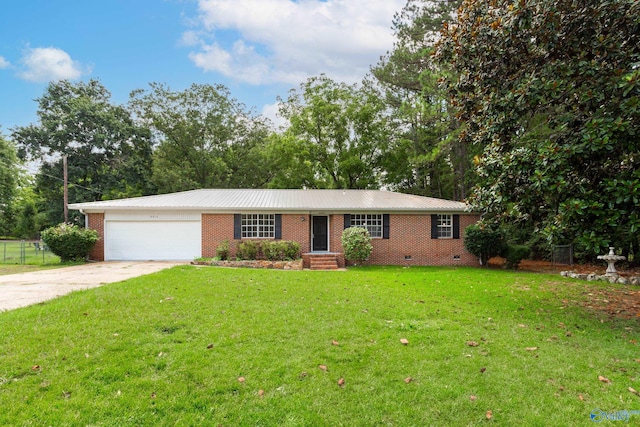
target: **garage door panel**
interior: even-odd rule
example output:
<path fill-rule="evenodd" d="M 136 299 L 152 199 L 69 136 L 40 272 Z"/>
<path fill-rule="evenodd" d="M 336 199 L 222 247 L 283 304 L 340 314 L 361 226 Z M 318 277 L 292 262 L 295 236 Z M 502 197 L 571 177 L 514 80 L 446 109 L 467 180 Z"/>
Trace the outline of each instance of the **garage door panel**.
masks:
<path fill-rule="evenodd" d="M 105 259 L 110 260 L 191 260 L 201 255 L 201 221 L 107 221 L 105 236 Z"/>

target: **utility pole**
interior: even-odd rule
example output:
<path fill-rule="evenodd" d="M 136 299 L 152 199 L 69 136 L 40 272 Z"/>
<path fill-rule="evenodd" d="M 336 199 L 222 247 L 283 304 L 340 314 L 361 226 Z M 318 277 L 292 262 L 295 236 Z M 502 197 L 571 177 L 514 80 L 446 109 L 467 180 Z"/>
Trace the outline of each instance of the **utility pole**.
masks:
<path fill-rule="evenodd" d="M 69 222 L 68 215 L 68 182 L 67 159 L 67 154 L 63 155 L 63 171 L 64 193 L 64 222 L 67 223 Z"/>

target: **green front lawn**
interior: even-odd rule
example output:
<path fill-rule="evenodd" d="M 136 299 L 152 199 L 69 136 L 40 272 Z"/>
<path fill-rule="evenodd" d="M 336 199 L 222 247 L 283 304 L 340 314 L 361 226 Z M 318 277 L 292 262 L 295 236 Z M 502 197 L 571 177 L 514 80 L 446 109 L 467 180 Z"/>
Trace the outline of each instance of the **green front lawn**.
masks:
<path fill-rule="evenodd" d="M 252 270 L 181 266 L 159 273 L 66 296 L 47 303 L 0 314 L 0 425 L 185 426 L 201 425 L 330 426 L 375 426 L 473 425 L 494 422 L 504 425 L 590 425 L 590 411 L 640 410 L 640 397 L 628 389 L 640 390 L 640 353 L 637 343 L 638 319 L 622 320 L 582 307 L 582 302 L 601 287 L 556 276 L 477 269 L 417 268 L 366 268 L 337 272 Z"/>

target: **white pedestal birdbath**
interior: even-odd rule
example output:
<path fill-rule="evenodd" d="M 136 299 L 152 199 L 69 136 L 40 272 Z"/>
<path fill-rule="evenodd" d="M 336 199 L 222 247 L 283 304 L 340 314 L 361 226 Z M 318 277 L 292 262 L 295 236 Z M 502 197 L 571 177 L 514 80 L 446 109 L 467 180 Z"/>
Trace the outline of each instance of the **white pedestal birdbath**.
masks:
<path fill-rule="evenodd" d="M 626 260 L 626 256 L 616 255 L 614 252 L 615 247 L 610 247 L 609 254 L 597 256 L 597 258 L 606 261 L 608 265 L 606 272 L 606 276 L 617 276 L 618 274 L 614 264 L 618 261 Z"/>

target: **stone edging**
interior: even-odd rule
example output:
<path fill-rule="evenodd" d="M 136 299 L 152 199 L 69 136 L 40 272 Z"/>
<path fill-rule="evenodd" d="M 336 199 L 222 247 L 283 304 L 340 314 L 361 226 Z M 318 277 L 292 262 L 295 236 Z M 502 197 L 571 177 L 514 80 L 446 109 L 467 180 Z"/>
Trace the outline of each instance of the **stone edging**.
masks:
<path fill-rule="evenodd" d="M 608 282 L 612 284 L 623 284 L 640 285 L 640 276 L 626 277 L 617 276 L 598 275 L 594 273 L 589 274 L 585 274 L 577 273 L 570 271 L 562 271 L 560 274 L 561 276 L 576 279 L 590 281 L 597 281 Z"/>
<path fill-rule="evenodd" d="M 227 261 L 209 261 L 203 262 L 193 261 L 192 264 L 199 265 L 205 265 L 225 267 L 247 268 L 270 269 L 293 270 L 302 270 L 303 268 L 302 260 L 288 261 L 279 261 L 257 260 Z"/>

